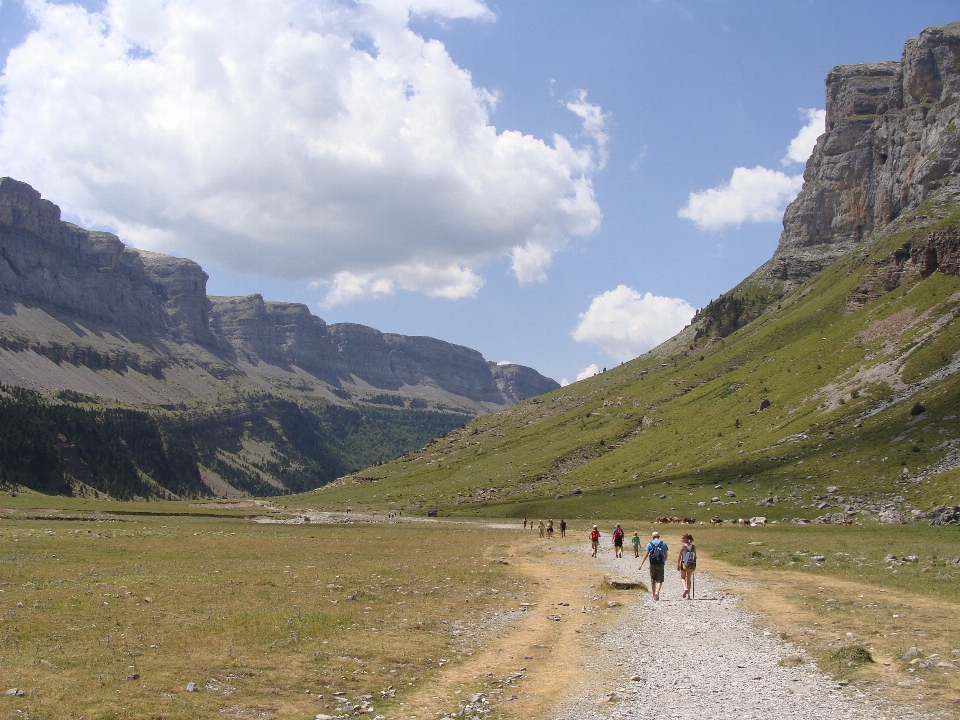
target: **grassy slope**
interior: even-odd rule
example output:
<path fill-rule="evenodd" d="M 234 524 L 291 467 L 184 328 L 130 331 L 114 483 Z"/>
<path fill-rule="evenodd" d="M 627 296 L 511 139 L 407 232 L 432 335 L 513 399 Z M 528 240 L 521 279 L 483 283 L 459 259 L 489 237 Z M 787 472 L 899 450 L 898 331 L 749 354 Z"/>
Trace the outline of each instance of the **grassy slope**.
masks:
<path fill-rule="evenodd" d="M 935 197 L 917 210 L 899 218 L 859 251 L 838 261 L 750 324 L 722 340 L 695 344 L 692 329 L 659 349 L 608 372 L 481 419 L 430 444 L 424 450 L 346 478 L 317 492 L 284 500 L 291 504 L 393 508 L 416 512 L 435 507 L 443 513 L 544 517 L 651 517 L 663 515 L 742 517 L 814 517 L 840 508 L 815 509 L 812 498 L 834 484 L 840 493 L 922 509 L 943 501 L 956 504 L 958 470 L 911 483 L 919 471 L 938 462 L 947 451 L 940 443 L 960 437 L 960 375 L 950 376 L 899 400 L 881 372 L 886 362 L 914 383 L 956 357 L 960 346 L 960 278 L 938 274 L 906 283 L 859 308 L 848 301 L 864 285 L 877 288 L 889 254 L 922 227 L 960 225 L 958 208 Z M 904 310 L 920 320 L 896 335 L 865 341 L 856 336 L 876 323 Z M 757 508 L 756 503 L 771 494 L 782 499 L 774 508 Z M 909 410 L 919 400 L 928 411 L 913 417 Z M 773 403 L 767 411 L 755 412 L 764 397 Z M 712 496 L 736 504 L 710 505 Z"/>

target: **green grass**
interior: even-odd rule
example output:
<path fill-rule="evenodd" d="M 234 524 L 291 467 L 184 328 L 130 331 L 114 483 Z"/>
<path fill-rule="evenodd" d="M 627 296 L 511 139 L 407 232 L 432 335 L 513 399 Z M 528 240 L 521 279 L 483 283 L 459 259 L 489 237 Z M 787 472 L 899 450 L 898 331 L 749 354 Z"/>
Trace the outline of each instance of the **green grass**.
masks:
<path fill-rule="evenodd" d="M 951 526 L 931 527 L 925 524 L 898 526 L 883 526 L 870 523 L 860 526 L 795 525 L 791 524 L 753 528 L 745 527 L 693 528 L 698 545 L 715 558 L 745 568 L 780 570 L 815 576 L 833 576 L 845 580 L 935 597 L 960 605 L 960 529 Z M 892 564 L 883 561 L 890 553 L 900 558 L 917 555 L 917 561 Z M 826 560 L 815 560 L 815 556 L 824 556 Z"/>

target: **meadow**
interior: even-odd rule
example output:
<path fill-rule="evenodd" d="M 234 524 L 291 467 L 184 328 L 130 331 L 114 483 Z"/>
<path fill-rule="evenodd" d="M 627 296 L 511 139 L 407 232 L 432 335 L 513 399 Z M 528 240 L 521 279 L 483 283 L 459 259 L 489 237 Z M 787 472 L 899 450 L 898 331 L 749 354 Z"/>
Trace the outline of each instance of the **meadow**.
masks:
<path fill-rule="evenodd" d="M 503 534 L 497 530 L 420 524 L 259 524 L 245 517 L 137 516 L 67 511 L 36 520 L 37 512 L 17 509 L 0 516 L 0 681 L 3 691 L 17 687 L 24 694 L 1 697 L 4 717 L 77 718 L 309 717 L 361 706 L 392 717 L 407 693 L 428 680 L 443 664 L 471 651 L 467 638 L 482 635 L 484 614 L 524 590 L 523 581 L 490 555 Z"/>

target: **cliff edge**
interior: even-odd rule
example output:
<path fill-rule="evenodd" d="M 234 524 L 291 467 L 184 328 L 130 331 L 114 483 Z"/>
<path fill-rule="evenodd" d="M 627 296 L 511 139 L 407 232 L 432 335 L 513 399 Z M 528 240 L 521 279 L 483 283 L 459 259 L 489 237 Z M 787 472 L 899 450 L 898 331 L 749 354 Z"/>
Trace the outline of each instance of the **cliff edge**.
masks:
<path fill-rule="evenodd" d="M 819 139 L 804 171 L 805 183 L 797 198 L 786 208 L 783 229 L 775 255 L 748 279 L 787 292 L 854 248 L 875 231 L 890 223 L 905 211 L 919 206 L 932 192 L 949 184 L 957 184 L 960 170 L 960 21 L 928 29 L 906 42 L 901 61 L 839 66 L 826 76 L 826 131 Z"/>

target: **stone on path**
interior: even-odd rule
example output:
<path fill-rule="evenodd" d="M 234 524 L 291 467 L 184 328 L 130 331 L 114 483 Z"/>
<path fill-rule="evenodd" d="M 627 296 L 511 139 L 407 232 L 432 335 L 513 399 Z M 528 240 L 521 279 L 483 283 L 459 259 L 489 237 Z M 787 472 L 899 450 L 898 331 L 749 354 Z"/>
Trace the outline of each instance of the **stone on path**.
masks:
<path fill-rule="evenodd" d="M 637 590 L 648 591 L 644 583 L 636 579 L 632 579 L 621 577 L 617 577 L 609 575 L 604 575 L 604 584 L 615 590 Z"/>

